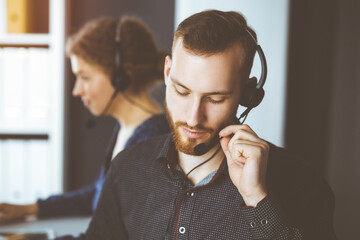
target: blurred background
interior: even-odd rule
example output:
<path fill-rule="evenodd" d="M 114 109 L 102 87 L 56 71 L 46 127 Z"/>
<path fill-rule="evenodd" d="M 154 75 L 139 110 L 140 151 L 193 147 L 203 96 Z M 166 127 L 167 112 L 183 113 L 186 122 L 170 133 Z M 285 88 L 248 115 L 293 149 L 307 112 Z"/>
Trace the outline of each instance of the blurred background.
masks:
<path fill-rule="evenodd" d="M 327 179 L 335 193 L 336 204 L 334 225 L 339 239 L 356 239 L 360 234 L 359 222 L 360 216 L 360 188 L 358 184 L 360 180 L 360 83 L 360 30 L 358 26 L 360 19 L 360 2 L 356 0 L 292 0 L 221 0 L 106 0 L 0 0 L 0 202 L 28 203 L 50 194 L 73 190 L 92 183 L 97 176 L 115 121 L 104 117 L 98 119 L 96 127 L 89 129 L 85 124 L 91 116 L 79 99 L 72 98 L 71 93 L 75 78 L 71 72 L 69 60 L 65 58 L 64 44 L 67 37 L 88 21 L 101 16 L 120 17 L 124 15 L 136 15 L 146 22 L 154 33 L 159 47 L 170 51 L 174 30 L 183 19 L 196 12 L 207 9 L 234 10 L 244 14 L 250 26 L 257 32 L 258 40 L 264 51 L 268 62 L 268 75 L 263 103 L 249 114 L 247 122 L 261 137 L 277 145 L 285 147 L 300 155 L 322 175 Z M 260 72 L 260 61 L 256 57 L 252 74 L 258 76 Z"/>

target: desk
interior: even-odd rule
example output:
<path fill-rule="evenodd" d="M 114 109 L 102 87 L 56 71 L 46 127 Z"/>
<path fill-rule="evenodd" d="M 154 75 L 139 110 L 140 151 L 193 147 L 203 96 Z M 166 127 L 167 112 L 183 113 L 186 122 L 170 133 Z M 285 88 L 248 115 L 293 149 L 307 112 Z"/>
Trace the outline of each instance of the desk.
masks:
<path fill-rule="evenodd" d="M 75 236 L 81 233 L 85 232 L 92 217 L 67 217 L 65 218 L 55 218 L 42 220 L 30 219 L 26 221 L 13 223 L 10 224 L 0 225 L 0 231 L 29 230 L 33 231 L 34 230 L 52 230 L 55 232 L 56 236 L 60 236 L 69 234 Z"/>

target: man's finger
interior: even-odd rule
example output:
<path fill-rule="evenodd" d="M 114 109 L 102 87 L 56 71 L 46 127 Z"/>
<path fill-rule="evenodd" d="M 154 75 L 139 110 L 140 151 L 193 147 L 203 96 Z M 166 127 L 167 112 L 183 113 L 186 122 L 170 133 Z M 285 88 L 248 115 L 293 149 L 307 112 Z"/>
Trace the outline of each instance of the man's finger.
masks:
<path fill-rule="evenodd" d="M 226 137 L 236 133 L 240 129 L 248 132 L 258 137 L 256 133 L 247 125 L 243 124 L 245 125 L 230 125 L 226 127 L 219 132 L 219 136 L 222 137 Z"/>
<path fill-rule="evenodd" d="M 232 144 L 232 142 L 239 140 L 248 141 L 252 143 L 258 143 L 262 141 L 261 139 L 260 139 L 255 135 L 254 134 L 242 129 L 240 129 L 235 132 L 235 133 L 231 138 L 231 142 L 230 144 Z"/>
<path fill-rule="evenodd" d="M 231 155 L 229 149 L 229 145 L 230 139 L 229 137 L 225 137 L 221 139 L 220 140 L 220 144 L 225 155 L 227 159 L 231 159 Z"/>

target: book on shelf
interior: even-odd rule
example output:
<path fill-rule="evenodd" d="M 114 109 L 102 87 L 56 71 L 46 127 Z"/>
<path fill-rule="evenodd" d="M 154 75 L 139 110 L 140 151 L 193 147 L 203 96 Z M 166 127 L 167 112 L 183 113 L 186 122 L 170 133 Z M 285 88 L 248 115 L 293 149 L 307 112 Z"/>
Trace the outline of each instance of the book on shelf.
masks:
<path fill-rule="evenodd" d="M 7 27 L 7 33 L 49 33 L 49 0 L 7 0 L 6 3 Z"/>

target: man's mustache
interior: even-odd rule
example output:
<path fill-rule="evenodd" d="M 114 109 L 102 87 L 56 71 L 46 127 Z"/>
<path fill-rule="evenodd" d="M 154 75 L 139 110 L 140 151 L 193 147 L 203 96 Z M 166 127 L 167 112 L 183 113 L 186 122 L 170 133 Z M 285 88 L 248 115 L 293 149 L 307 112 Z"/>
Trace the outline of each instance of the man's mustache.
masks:
<path fill-rule="evenodd" d="M 198 131 L 207 132 L 212 133 L 214 130 L 210 128 L 207 128 L 201 125 L 191 126 L 188 125 L 184 122 L 176 122 L 175 125 L 176 128 L 181 127 L 185 127 L 191 130 Z"/>

